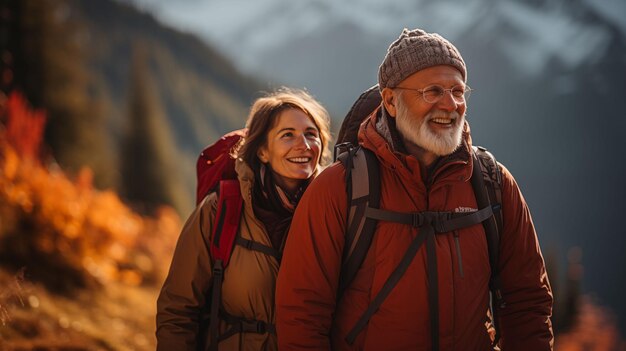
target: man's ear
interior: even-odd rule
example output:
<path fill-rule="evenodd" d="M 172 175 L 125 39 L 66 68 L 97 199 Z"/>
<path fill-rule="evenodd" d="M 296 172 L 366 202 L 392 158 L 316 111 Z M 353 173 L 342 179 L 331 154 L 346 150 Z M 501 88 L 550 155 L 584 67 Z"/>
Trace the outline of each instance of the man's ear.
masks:
<path fill-rule="evenodd" d="M 382 101 L 384 106 L 391 117 L 396 117 L 396 97 L 394 94 L 392 89 L 386 87 L 381 91 Z"/>
<path fill-rule="evenodd" d="M 259 148 L 257 152 L 257 156 L 263 164 L 264 163 L 268 163 L 269 161 L 269 152 L 266 146 L 263 146 Z"/>

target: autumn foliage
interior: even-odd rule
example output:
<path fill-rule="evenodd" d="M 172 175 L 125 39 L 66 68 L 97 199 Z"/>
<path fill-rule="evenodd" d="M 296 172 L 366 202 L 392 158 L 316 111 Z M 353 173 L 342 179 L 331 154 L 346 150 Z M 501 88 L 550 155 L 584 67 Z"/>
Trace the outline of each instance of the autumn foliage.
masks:
<path fill-rule="evenodd" d="M 55 166 L 45 167 L 36 159 L 41 142 L 45 113 L 41 111 L 31 111 L 20 94 L 12 94 L 7 101 L 4 117 L 7 128 L 3 132 L 0 128 L 0 243 L 0 261 L 16 268 L 25 267 L 27 273 L 56 289 L 63 290 L 76 286 L 85 286 L 112 281 L 119 281 L 131 284 L 158 282 L 163 276 L 180 227 L 180 221 L 175 211 L 167 207 L 160 208 L 154 217 L 144 217 L 135 213 L 123 203 L 114 191 L 98 191 L 92 186 L 93 174 L 87 167 L 71 177 Z"/>
<path fill-rule="evenodd" d="M 15 91 L 10 94 L 6 100 L 6 136 L 7 140 L 16 150 L 21 156 L 34 160 L 38 158 L 46 120 L 46 113 L 42 110 L 34 110 L 29 107 L 27 101 L 21 93 Z"/>

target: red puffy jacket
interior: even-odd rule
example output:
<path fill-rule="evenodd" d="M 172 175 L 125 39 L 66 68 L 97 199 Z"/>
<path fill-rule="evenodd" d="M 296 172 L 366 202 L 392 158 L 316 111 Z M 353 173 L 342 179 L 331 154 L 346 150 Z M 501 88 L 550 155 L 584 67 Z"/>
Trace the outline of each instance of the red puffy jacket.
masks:
<path fill-rule="evenodd" d="M 356 350 L 431 350 L 431 342 L 427 282 L 426 249 L 423 245 L 401 279 L 350 346 L 344 339 L 398 264 L 412 239 L 420 234 L 418 228 L 391 222 L 379 222 L 369 251 L 358 273 L 339 301 L 336 301 L 346 226 L 347 199 L 344 166 L 336 162 L 313 181 L 298 206 L 290 230 L 277 283 L 277 325 L 279 349 Z M 503 297 L 508 305 L 500 312 L 502 350 L 551 350 L 553 341 L 551 323 L 552 295 L 538 241 L 527 205 L 512 175 L 503 166 L 503 229 L 500 246 L 500 267 Z M 490 265 L 486 239 L 482 225 L 476 225 L 436 236 L 439 302 L 439 350 L 491 350 L 491 340 L 485 324 L 489 300 Z M 373 113 L 361 127 L 359 134 L 360 143 L 375 153 L 380 161 L 381 208 L 399 212 L 444 211 L 464 211 L 478 208 L 470 181 L 472 171 L 471 138 L 466 124 L 463 146 L 453 154 L 444 158 L 434 171 L 431 185 L 427 186 L 421 176 L 417 159 L 394 151 L 389 142 L 375 127 L 380 114 Z"/>

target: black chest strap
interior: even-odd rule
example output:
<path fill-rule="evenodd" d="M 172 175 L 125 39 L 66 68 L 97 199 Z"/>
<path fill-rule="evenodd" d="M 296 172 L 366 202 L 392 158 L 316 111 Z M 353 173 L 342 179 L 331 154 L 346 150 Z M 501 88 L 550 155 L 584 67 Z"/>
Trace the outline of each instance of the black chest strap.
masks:
<path fill-rule="evenodd" d="M 273 247 L 262 244 L 258 242 L 243 238 L 240 236 L 236 236 L 235 243 L 249 250 L 260 252 L 273 257 L 280 263 L 282 257 L 282 253 L 278 250 Z"/>
<path fill-rule="evenodd" d="M 251 333 L 264 334 L 268 333 L 272 334 L 276 334 L 276 329 L 274 324 L 269 323 L 259 320 L 247 319 L 229 314 L 222 309 L 220 309 L 219 314 L 220 318 L 229 326 L 225 332 L 218 337 L 218 343 L 238 333 Z"/>
<path fill-rule="evenodd" d="M 444 233 L 449 232 L 481 223 L 492 216 L 494 212 L 492 207 L 486 207 L 478 211 L 461 213 L 451 212 L 434 212 L 430 211 L 407 213 L 395 212 L 376 208 L 369 207 L 365 209 L 365 216 L 380 221 L 386 221 L 410 225 L 414 227 L 421 227 L 430 222 L 437 233 Z"/>
<path fill-rule="evenodd" d="M 478 211 L 467 213 L 439 212 L 426 212 L 404 213 L 389 211 L 368 207 L 365 211 L 365 216 L 380 221 L 387 221 L 405 224 L 420 228 L 420 232 L 411 242 L 400 262 L 356 324 L 345 338 L 350 345 L 355 341 L 357 336 L 376 312 L 407 270 L 423 243 L 426 242 L 429 311 L 431 326 L 432 350 L 439 350 L 439 305 L 437 260 L 435 242 L 435 235 L 449 232 L 481 223 L 493 215 L 493 208 L 489 206 Z"/>

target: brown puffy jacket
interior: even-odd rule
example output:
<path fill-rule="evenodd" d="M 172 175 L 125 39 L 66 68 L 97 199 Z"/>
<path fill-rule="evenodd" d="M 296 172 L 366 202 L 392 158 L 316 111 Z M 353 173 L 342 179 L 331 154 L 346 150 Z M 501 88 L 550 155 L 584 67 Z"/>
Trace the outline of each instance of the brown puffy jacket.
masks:
<path fill-rule="evenodd" d="M 346 337 L 398 264 L 413 238 L 419 234 L 419 229 L 392 222 L 379 222 L 369 251 L 358 273 L 339 301 L 336 297 L 345 238 L 347 202 L 344 166 L 336 162 L 314 180 L 301 200 L 295 214 L 287 241 L 277 284 L 277 325 L 280 350 L 431 350 L 431 343 L 425 246 L 421 248 L 398 283 L 352 344 L 347 345 Z M 537 238 L 528 208 L 511 174 L 503 167 L 503 228 L 500 247 L 500 266 L 503 295 L 507 305 L 501 312 L 502 350 L 551 350 L 553 339 L 550 320 L 552 303 L 552 296 Z M 436 236 L 439 302 L 439 350 L 491 350 L 490 339 L 485 324 L 489 300 L 490 265 L 485 233 L 480 224 Z M 399 212 L 444 211 L 464 211 L 478 208 L 470 181 L 472 170 L 471 141 L 467 124 L 464 135 L 465 142 L 459 150 L 442 160 L 432 174 L 430 185 L 422 179 L 417 159 L 393 151 L 388 137 L 382 137 L 376 124 L 381 116 L 374 112 L 361 127 L 359 135 L 360 143 L 375 153 L 380 161 L 381 178 L 381 208 Z"/>
<path fill-rule="evenodd" d="M 176 247 L 169 272 L 157 302 L 157 349 L 162 351 L 203 350 L 208 344 L 208 322 L 206 318 L 210 301 L 212 270 L 212 262 L 209 252 L 209 244 L 215 217 L 217 202 L 216 193 L 207 196 L 195 210 L 185 224 Z M 229 264 L 225 270 L 222 291 L 222 308 L 231 315 L 274 324 L 274 290 L 279 264 L 274 257 L 236 245 L 233 249 Z M 251 204 L 252 172 L 244 162 L 237 161 L 236 168 L 244 201 L 244 208 L 239 227 L 241 236 L 246 239 L 271 247 L 270 240 L 261 222 L 255 218 Z M 237 333 L 219 343 L 219 350 L 277 350 L 276 337 L 274 333 Z M 222 322 L 220 328 L 221 335 L 228 327 Z"/>

